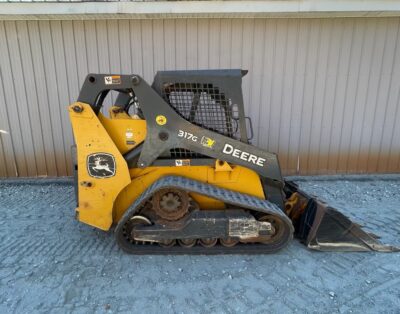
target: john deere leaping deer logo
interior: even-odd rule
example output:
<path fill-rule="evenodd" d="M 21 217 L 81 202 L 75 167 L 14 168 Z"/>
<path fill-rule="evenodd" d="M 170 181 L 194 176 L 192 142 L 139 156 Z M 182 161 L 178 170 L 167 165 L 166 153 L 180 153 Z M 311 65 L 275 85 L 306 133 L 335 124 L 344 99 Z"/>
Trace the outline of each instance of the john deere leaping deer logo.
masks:
<path fill-rule="evenodd" d="M 97 178 L 106 178 L 114 176 L 116 168 L 115 165 L 115 159 L 113 155 L 106 153 L 96 153 L 94 154 L 88 155 L 87 160 L 87 169 L 90 176 Z"/>

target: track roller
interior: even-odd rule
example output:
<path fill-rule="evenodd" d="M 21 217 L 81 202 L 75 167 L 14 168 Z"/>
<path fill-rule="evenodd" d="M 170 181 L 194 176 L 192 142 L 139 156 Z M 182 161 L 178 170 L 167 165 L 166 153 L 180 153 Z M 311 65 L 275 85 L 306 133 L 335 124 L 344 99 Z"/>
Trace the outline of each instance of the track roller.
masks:
<path fill-rule="evenodd" d="M 178 242 L 179 245 L 186 248 L 190 248 L 196 245 L 197 240 L 195 239 L 179 239 Z"/>
<path fill-rule="evenodd" d="M 221 238 L 220 241 L 221 245 L 223 245 L 225 247 L 232 247 L 239 243 L 239 241 L 229 237 L 225 238 Z"/>
<path fill-rule="evenodd" d="M 209 248 L 210 248 L 216 245 L 218 240 L 217 238 L 203 238 L 199 240 L 199 244 L 204 247 Z"/>
<path fill-rule="evenodd" d="M 169 248 L 173 247 L 176 243 L 176 240 L 174 239 L 170 240 L 165 240 L 161 242 L 159 242 L 159 245 L 164 248 Z"/>

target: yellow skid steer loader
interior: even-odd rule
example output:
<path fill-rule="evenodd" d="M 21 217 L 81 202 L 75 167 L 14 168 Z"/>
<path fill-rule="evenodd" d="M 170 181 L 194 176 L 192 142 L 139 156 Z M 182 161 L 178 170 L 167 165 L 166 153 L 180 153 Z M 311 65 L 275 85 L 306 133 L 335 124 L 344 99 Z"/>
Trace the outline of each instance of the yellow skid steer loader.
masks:
<path fill-rule="evenodd" d="M 295 183 L 283 180 L 277 156 L 251 145 L 252 130 L 250 118 L 245 116 L 241 87 L 242 77 L 248 72 L 241 70 L 204 70 L 200 71 L 166 71 L 158 72 L 151 87 L 140 75 L 89 74 L 86 78 L 77 101 L 68 107 L 76 144 L 74 151 L 75 184 L 77 201 L 76 213 L 79 221 L 106 231 L 115 226 L 116 241 L 123 250 L 136 254 L 183 254 L 266 253 L 275 252 L 287 246 L 295 235 L 310 248 L 318 250 L 365 251 L 393 251 L 397 248 L 380 244 L 374 235 L 365 232 L 341 213 L 298 189 Z M 105 98 L 111 90 L 119 93 L 107 116 L 100 113 Z"/>

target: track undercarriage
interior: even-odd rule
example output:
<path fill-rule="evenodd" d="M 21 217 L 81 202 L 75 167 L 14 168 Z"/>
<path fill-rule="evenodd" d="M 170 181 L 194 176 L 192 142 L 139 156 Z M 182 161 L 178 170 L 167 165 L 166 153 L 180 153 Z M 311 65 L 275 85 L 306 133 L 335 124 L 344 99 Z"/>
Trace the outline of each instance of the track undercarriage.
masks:
<path fill-rule="evenodd" d="M 133 253 L 199 253 L 232 253 L 236 252 L 245 253 L 270 253 L 281 249 L 287 245 L 292 238 L 293 228 L 290 221 L 283 212 L 272 203 L 243 194 L 220 188 L 182 177 L 170 176 L 159 180 L 145 192 L 140 203 L 136 202 L 126 213 L 116 228 L 116 234 L 119 245 L 126 251 Z M 200 209 L 194 200 L 190 198 L 190 193 L 197 193 L 210 196 L 226 203 L 227 208 L 222 210 L 212 210 Z"/>

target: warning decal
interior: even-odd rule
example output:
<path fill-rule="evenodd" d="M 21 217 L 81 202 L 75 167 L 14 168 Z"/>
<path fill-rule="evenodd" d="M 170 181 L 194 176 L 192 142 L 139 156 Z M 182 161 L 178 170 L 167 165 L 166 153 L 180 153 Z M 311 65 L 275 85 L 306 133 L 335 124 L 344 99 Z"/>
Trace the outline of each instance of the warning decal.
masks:
<path fill-rule="evenodd" d="M 105 83 L 105 85 L 117 85 L 121 84 L 121 77 L 118 75 L 114 75 L 116 76 L 106 76 L 104 77 Z"/>

